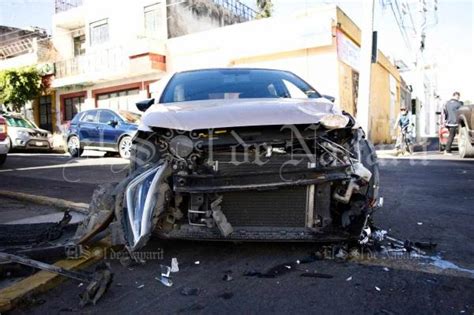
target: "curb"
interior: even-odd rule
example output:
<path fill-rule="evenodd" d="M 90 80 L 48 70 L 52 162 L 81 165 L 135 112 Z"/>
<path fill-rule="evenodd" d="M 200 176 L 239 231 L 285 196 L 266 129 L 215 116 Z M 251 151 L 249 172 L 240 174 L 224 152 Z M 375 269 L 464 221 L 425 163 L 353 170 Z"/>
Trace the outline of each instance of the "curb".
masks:
<path fill-rule="evenodd" d="M 5 312 L 9 311 L 18 305 L 24 299 L 51 289 L 67 279 L 61 275 L 45 271 L 38 271 L 37 273 L 0 290 L 0 312 Z M 83 269 L 104 258 L 105 250 L 110 247 L 110 243 L 102 241 L 90 249 L 90 252 L 94 254 L 78 259 L 66 259 L 58 261 L 54 265 L 70 270 Z"/>
<path fill-rule="evenodd" d="M 17 192 L 10 191 L 0 190 L 0 196 L 21 201 L 25 201 L 29 202 L 48 206 L 52 206 L 58 208 L 63 208 L 70 209 L 83 214 L 88 214 L 89 205 L 85 203 L 79 203 L 57 198 L 43 196 L 39 196 L 25 193 Z"/>

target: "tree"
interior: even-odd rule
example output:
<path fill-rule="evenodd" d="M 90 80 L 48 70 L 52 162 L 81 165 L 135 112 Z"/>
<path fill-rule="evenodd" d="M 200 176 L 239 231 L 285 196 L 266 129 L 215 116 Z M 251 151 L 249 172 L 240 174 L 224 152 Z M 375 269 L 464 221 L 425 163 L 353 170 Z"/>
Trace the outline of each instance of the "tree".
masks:
<path fill-rule="evenodd" d="M 33 100 L 41 94 L 43 87 L 41 76 L 36 68 L 32 67 L 23 67 L 25 68 L 12 69 L 0 71 L 0 105 L 2 103 L 10 109 L 19 112 L 26 102 Z"/>
<path fill-rule="evenodd" d="M 257 17 L 258 19 L 262 18 L 266 18 L 271 16 L 273 11 L 273 5 L 271 1 L 272 0 L 257 0 L 257 6 L 259 10 L 259 14 L 258 12 Z"/>

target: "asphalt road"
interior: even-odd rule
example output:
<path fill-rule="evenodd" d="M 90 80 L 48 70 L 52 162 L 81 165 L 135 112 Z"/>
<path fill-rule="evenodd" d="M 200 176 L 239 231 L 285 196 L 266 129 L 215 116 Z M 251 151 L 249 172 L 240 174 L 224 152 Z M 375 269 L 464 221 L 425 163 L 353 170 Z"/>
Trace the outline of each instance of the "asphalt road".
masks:
<path fill-rule="evenodd" d="M 150 258 L 145 265 L 128 268 L 120 266 L 116 255 L 109 251 L 107 257 L 115 272 L 115 280 L 109 291 L 97 305 L 78 309 L 78 294 L 82 291 L 77 282 L 69 281 L 40 296 L 35 304 L 17 309 L 12 313 L 60 313 L 64 312 L 105 313 L 190 313 L 198 311 L 204 313 L 283 313 L 310 312 L 328 314 L 345 313 L 395 314 L 412 312 L 448 314 L 461 313 L 474 314 L 474 213 L 474 162 L 433 154 L 426 156 L 420 154 L 414 159 L 381 159 L 381 192 L 385 199 L 385 206 L 374 216 L 377 224 L 402 240 L 431 241 L 439 245 L 430 255 L 443 258 L 437 262 L 445 266 L 451 262 L 466 270 L 444 270 L 429 264 L 430 260 L 381 258 L 344 262 L 324 260 L 299 265 L 277 278 L 260 278 L 243 276 L 247 271 L 264 271 L 277 265 L 303 259 L 316 249 L 314 244 L 276 243 L 232 243 L 153 241 L 141 252 Z M 69 170 L 81 181 L 73 183 L 61 178 L 59 168 L 28 169 L 31 165 L 48 166 L 67 163 L 67 157 L 35 155 L 31 162 L 27 156 L 12 156 L 0 173 L 1 189 L 20 189 L 16 177 L 31 192 L 42 194 L 49 193 L 46 185 L 53 185 L 59 189 L 55 194 L 85 203 L 94 186 L 105 181 L 117 181 L 125 173 L 111 171 L 109 163 L 124 166 L 123 160 L 115 159 L 87 159 L 75 162 L 85 164 Z M 160 275 L 160 264 L 169 265 L 172 257 L 176 257 L 180 263 L 180 271 L 172 275 L 173 287 L 166 287 L 154 279 Z M 306 278 L 299 275 L 305 271 L 330 274 L 333 278 Z M 198 289 L 197 295 L 185 296 L 182 290 Z M 232 276 L 232 281 L 222 280 L 226 272 Z"/>
<path fill-rule="evenodd" d="M 8 155 L 7 160 L 0 170 L 0 190 L 8 190 L 59 198 L 77 202 L 89 203 L 94 189 L 99 184 L 111 182 L 118 182 L 126 175 L 128 162 L 120 158 L 102 158 L 103 153 L 90 152 L 86 151 L 81 158 L 71 158 L 66 154 L 16 153 Z"/>

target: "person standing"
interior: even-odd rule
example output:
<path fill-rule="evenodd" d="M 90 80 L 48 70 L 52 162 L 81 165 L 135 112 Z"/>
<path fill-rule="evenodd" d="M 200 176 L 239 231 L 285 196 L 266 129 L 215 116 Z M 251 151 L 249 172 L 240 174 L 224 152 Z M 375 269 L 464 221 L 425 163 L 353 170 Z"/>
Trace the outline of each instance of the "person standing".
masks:
<path fill-rule="evenodd" d="M 458 127 L 457 118 L 457 110 L 464 104 L 460 100 L 460 92 L 454 92 L 452 97 L 444 106 L 445 124 L 449 131 L 449 135 L 448 140 L 446 146 L 445 154 L 451 154 L 451 149 L 454 138 L 457 132 Z"/>

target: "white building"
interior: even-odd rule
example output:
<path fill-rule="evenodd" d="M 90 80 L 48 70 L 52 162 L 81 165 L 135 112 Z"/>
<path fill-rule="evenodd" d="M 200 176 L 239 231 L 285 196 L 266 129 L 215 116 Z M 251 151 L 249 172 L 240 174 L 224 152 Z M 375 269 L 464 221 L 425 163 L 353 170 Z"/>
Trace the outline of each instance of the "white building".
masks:
<path fill-rule="evenodd" d="M 149 84 L 158 80 L 166 73 L 166 42 L 169 38 L 245 21 L 254 17 L 254 11 L 235 0 L 191 0 L 186 2 L 175 0 L 56 0 L 56 13 L 53 18 L 53 42 L 58 54 L 58 60 L 55 64 L 55 77 L 51 85 L 56 91 L 55 111 L 57 115 L 56 126 L 61 131 L 69 120 L 79 111 L 96 107 L 104 108 L 134 110 L 136 101 L 149 97 Z"/>

